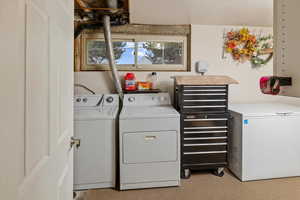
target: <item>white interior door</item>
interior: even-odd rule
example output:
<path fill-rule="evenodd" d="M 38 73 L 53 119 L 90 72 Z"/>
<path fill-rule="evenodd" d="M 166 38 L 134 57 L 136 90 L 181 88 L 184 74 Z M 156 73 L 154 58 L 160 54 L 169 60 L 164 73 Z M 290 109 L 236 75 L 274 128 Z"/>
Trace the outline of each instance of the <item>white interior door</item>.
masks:
<path fill-rule="evenodd" d="M 72 103 L 73 93 L 73 0 L 1 0 L 0 13 L 0 21 L 1 27 L 0 36 L 1 40 L 0 51 L 0 84 L 1 97 L 0 112 L 0 130 L 2 141 L 0 147 L 0 191 L 1 199 L 14 200 L 18 199 L 31 200 L 72 200 L 73 181 L 73 151 L 70 147 L 70 139 L 73 134 L 73 107 Z"/>

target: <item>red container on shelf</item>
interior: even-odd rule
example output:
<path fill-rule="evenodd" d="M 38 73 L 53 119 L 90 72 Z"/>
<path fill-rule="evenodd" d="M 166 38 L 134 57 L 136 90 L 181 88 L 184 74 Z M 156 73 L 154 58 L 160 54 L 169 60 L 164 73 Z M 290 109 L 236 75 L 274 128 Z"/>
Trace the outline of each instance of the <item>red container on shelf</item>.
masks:
<path fill-rule="evenodd" d="M 261 77 L 260 82 L 260 88 L 262 93 L 272 95 L 278 95 L 280 92 L 280 79 L 274 76 L 263 76 L 265 77 Z"/>
<path fill-rule="evenodd" d="M 136 82 L 136 78 L 134 74 L 135 73 L 128 73 L 124 76 L 125 84 L 125 90 L 129 91 L 133 91 L 137 89 Z"/>

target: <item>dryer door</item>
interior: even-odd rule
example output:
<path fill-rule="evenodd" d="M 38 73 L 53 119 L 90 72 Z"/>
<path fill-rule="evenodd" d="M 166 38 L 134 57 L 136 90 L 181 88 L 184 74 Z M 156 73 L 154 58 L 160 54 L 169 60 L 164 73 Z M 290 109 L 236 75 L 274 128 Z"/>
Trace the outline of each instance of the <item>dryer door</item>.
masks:
<path fill-rule="evenodd" d="M 176 131 L 163 131 L 161 132 L 145 132 L 125 133 L 123 137 L 123 153 L 124 151 L 123 159 L 123 163 L 128 164 L 148 163 L 157 162 L 173 162 L 178 160 L 178 137 Z"/>

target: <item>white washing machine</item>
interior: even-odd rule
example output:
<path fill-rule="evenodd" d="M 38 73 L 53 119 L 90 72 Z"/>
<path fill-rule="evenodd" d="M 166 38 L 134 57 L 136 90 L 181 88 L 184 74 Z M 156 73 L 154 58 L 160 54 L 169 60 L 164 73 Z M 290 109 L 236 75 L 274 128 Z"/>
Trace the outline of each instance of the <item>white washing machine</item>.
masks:
<path fill-rule="evenodd" d="M 120 140 L 119 144 L 120 150 L 120 190 L 159 187 L 176 186 L 180 186 L 180 115 L 171 105 L 169 94 L 165 93 L 160 93 L 156 94 L 128 94 L 124 96 L 123 108 L 120 114 L 119 121 L 119 134 Z"/>
<path fill-rule="evenodd" d="M 115 160 L 116 123 L 119 107 L 119 99 L 118 95 L 86 95 L 82 96 L 76 96 L 74 99 L 74 137 L 80 140 L 80 146 L 75 150 L 74 157 L 74 190 L 79 190 L 99 188 L 106 188 L 115 187 L 115 182 L 116 166 L 115 168 L 116 158 Z"/>

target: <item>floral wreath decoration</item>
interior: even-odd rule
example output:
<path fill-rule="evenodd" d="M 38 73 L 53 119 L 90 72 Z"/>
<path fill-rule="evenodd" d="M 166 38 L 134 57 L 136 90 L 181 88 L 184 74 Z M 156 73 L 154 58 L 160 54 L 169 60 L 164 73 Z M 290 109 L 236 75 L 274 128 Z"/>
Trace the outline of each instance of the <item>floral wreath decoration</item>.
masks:
<path fill-rule="evenodd" d="M 249 29 L 243 27 L 242 29 L 234 31 L 233 30 L 227 33 L 225 37 L 224 48 L 225 52 L 231 54 L 232 58 L 236 61 L 240 63 L 244 63 L 246 61 L 250 61 L 253 67 L 259 67 L 265 65 L 272 59 L 273 55 L 273 39 L 272 35 L 262 36 L 256 36 L 250 33 Z"/>

